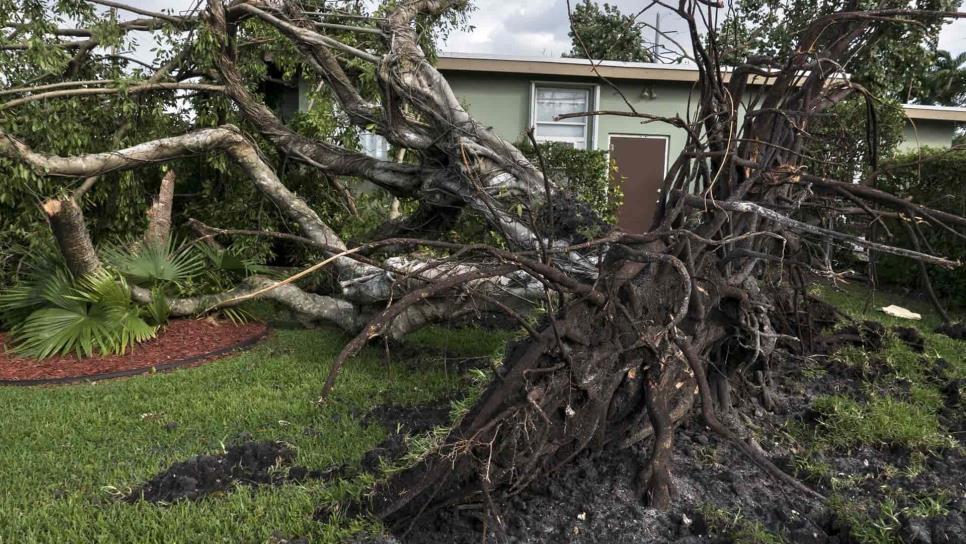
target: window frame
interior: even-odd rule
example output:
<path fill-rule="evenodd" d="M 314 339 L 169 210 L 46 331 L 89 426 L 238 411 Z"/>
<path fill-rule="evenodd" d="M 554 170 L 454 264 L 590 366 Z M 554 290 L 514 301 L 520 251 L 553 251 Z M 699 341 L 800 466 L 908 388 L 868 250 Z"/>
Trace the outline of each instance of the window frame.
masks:
<path fill-rule="evenodd" d="M 529 126 L 534 129 L 534 136 L 537 142 L 557 142 L 577 144 L 582 142 L 584 150 L 593 150 L 597 148 L 598 136 L 597 138 L 598 124 L 596 116 L 588 116 L 585 123 L 559 123 L 571 126 L 584 126 L 583 138 L 545 137 L 540 137 L 539 124 L 551 124 L 547 122 L 539 122 L 537 105 L 538 89 L 582 90 L 587 92 L 588 106 L 588 111 L 594 111 L 600 99 L 600 85 L 588 83 L 574 83 L 563 81 L 530 81 Z"/>

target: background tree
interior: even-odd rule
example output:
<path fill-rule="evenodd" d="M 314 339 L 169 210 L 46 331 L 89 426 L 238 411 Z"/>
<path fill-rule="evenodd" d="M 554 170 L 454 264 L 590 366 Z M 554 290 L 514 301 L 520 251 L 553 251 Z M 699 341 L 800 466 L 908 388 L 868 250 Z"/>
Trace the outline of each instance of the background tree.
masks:
<path fill-rule="evenodd" d="M 875 10 L 912 8 L 925 12 L 954 12 L 960 5 L 962 0 L 917 0 L 913 2 L 868 0 L 736 0 L 731 4 L 726 18 L 721 27 L 721 44 L 728 62 L 739 63 L 754 55 L 785 58 L 798 46 L 802 30 L 816 17 L 844 10 Z M 876 97 L 908 102 L 914 100 L 921 93 L 938 44 L 938 35 L 945 21 L 941 16 L 917 19 L 916 24 L 893 26 L 876 30 L 882 35 L 871 41 L 869 47 L 856 53 L 856 58 L 848 60 L 853 80 L 867 89 Z"/>
<path fill-rule="evenodd" d="M 966 51 L 955 56 L 944 50 L 935 51 L 933 63 L 929 66 L 923 79 L 921 88 L 914 98 L 917 103 L 949 106 L 962 106 L 966 101 Z"/>
<path fill-rule="evenodd" d="M 618 7 L 605 2 L 603 6 L 594 0 L 584 0 L 573 9 L 571 16 L 571 28 L 568 33 L 572 42 L 572 49 L 564 57 L 579 58 L 590 58 L 596 60 L 609 60 L 629 62 L 655 62 L 655 56 L 644 39 L 643 32 L 644 27 L 638 18 L 640 14 L 630 15 L 622 13 Z"/>

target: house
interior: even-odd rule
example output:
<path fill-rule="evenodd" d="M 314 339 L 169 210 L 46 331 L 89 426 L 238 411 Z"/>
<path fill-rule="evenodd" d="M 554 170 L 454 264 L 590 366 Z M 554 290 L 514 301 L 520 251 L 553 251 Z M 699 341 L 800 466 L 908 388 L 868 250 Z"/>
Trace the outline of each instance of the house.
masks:
<path fill-rule="evenodd" d="M 527 129 L 533 126 L 536 140 L 564 142 L 577 148 L 607 150 L 621 175 L 624 203 L 618 222 L 628 232 L 643 232 L 648 228 L 656 205 L 656 195 L 671 161 L 685 146 L 685 131 L 662 122 L 642 123 L 640 118 L 616 116 L 585 117 L 554 121 L 558 114 L 597 110 L 628 112 L 631 106 L 639 112 L 660 116 L 686 115 L 693 86 L 698 79 L 698 71 L 694 66 L 606 61 L 598 63 L 596 75 L 586 59 L 526 57 L 450 53 L 441 55 L 437 65 L 462 103 L 477 120 L 491 127 L 501 137 L 512 142 L 522 141 Z M 966 122 L 966 108 L 909 105 L 904 107 L 908 120 L 901 148 L 910 149 L 920 146 L 947 147 L 951 145 L 958 123 Z"/>
<path fill-rule="evenodd" d="M 439 57 L 437 66 L 463 104 L 476 119 L 510 142 L 522 142 L 529 127 L 533 127 L 537 141 L 563 142 L 580 149 L 606 150 L 620 174 L 624 204 L 618 215 L 618 226 L 629 232 L 644 232 L 650 225 L 656 205 L 656 196 L 670 163 L 685 146 L 685 131 L 663 122 L 642 123 L 640 118 L 613 115 L 555 120 L 556 115 L 593 110 L 627 112 L 631 110 L 663 117 L 686 116 L 693 87 L 699 76 L 695 66 L 607 61 L 596 63 L 596 74 L 586 59 L 504 56 L 445 52 Z M 919 147 L 946 147 L 951 146 L 958 124 L 966 122 L 966 108 L 905 105 L 907 123 L 900 149 L 909 150 Z M 370 156 L 389 159 L 390 146 L 383 137 L 364 133 L 359 144 Z M 294 102 L 302 112 L 310 107 L 305 80 L 296 88 L 288 89 L 283 100 L 291 111 Z M 765 82 L 759 76 L 752 84 Z"/>

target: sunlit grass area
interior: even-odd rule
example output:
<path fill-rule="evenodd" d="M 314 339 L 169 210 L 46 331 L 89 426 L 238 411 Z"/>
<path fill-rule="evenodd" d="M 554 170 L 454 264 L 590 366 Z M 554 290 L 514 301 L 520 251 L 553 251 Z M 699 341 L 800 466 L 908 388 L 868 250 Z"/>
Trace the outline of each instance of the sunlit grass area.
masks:
<path fill-rule="evenodd" d="M 318 523 L 312 518 L 319 505 L 348 498 L 361 489 L 358 482 L 311 482 L 278 486 L 240 487 L 232 492 L 193 502 L 184 501 L 168 506 L 122 503 L 115 498 L 174 463 L 199 454 L 218 452 L 238 440 L 278 440 L 291 444 L 298 452 L 296 463 L 314 470 L 356 461 L 388 434 L 379 424 L 363 425 L 361 416 L 376 406 L 387 403 L 413 405 L 454 394 L 463 382 L 447 364 L 447 358 L 492 356 L 501 350 L 508 335 L 472 329 L 455 330 L 432 328 L 411 339 L 404 358 L 390 357 L 377 345 L 347 363 L 330 402 L 321 408 L 316 402 L 330 363 L 349 339 L 332 330 L 278 330 L 271 339 L 251 351 L 195 369 L 96 384 L 37 388 L 0 387 L 0 516 L 0 542 L 164 542 L 267 542 L 275 538 L 305 537 L 314 542 L 335 542 L 361 526 Z"/>

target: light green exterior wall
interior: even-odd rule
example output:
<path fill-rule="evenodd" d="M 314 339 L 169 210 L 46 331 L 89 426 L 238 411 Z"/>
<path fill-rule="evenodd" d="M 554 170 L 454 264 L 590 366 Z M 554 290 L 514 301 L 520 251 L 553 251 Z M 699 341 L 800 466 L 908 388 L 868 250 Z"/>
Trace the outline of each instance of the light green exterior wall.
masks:
<path fill-rule="evenodd" d="M 949 147 L 952 143 L 953 138 L 955 134 L 955 123 L 931 120 L 916 120 L 914 126 L 910 123 L 907 124 L 903 132 L 903 140 L 899 146 L 899 151 L 912 151 L 920 147 Z"/>
<path fill-rule="evenodd" d="M 520 141 L 524 136 L 529 120 L 530 81 L 522 76 L 468 72 L 448 72 L 443 74 L 460 101 L 473 117 L 493 130 L 501 137 L 514 143 Z"/>
<path fill-rule="evenodd" d="M 522 141 L 530 122 L 531 84 L 596 85 L 599 89 L 599 104 L 594 105 L 594 109 L 625 111 L 630 109 L 617 91 L 593 78 L 576 79 L 537 75 L 532 77 L 525 74 L 509 74 L 449 71 L 444 74 L 456 94 L 476 119 L 490 127 L 500 136 L 512 142 Z M 663 116 L 685 115 L 690 85 L 620 81 L 615 84 L 637 111 Z M 639 118 L 604 116 L 594 120 L 595 148 L 607 151 L 610 134 L 655 135 L 669 137 L 669 157 L 676 157 L 685 144 L 685 134 L 682 130 L 660 122 L 643 124 Z"/>
<path fill-rule="evenodd" d="M 578 85 L 598 85 L 600 103 L 594 109 L 605 110 L 630 111 L 626 103 L 614 89 L 594 78 L 564 78 L 540 75 L 447 71 L 444 75 L 457 95 L 476 119 L 494 129 L 498 135 L 512 142 L 521 141 L 530 122 L 531 86 L 532 82 Z M 661 116 L 686 115 L 691 84 L 662 82 L 652 83 L 636 81 L 619 80 L 614 82 L 629 101 L 640 112 Z M 642 124 L 641 120 L 629 117 L 604 116 L 597 119 L 595 147 L 602 150 L 608 150 L 608 136 L 613 134 L 659 135 L 669 137 L 669 158 L 677 157 L 685 143 L 684 131 L 660 122 Z M 955 129 L 955 123 L 942 121 L 917 120 L 914 131 L 911 124 L 906 126 L 900 150 L 909 151 L 919 146 L 946 147 L 951 145 Z"/>

